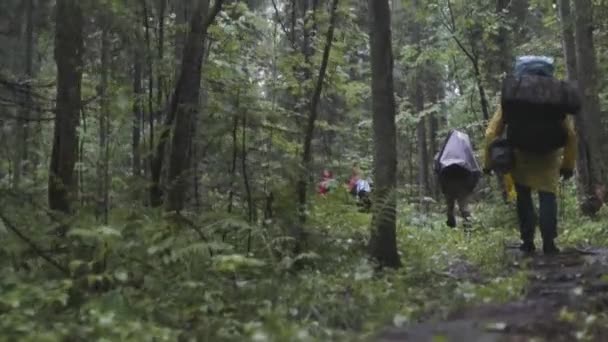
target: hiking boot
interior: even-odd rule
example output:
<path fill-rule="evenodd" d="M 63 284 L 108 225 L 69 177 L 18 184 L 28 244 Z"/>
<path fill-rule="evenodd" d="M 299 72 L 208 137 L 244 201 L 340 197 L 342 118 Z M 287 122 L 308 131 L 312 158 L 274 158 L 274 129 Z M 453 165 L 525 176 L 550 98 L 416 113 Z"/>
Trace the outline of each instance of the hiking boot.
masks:
<path fill-rule="evenodd" d="M 456 221 L 454 217 L 448 217 L 448 219 L 446 223 L 447 226 L 452 228 L 456 227 Z"/>
<path fill-rule="evenodd" d="M 534 242 L 530 241 L 524 241 L 520 246 L 519 248 L 522 252 L 527 253 L 534 253 L 536 249 Z"/>
<path fill-rule="evenodd" d="M 543 253 L 546 255 L 554 255 L 559 253 L 560 251 L 556 246 L 553 240 L 549 240 L 551 241 L 544 241 L 543 244 Z"/>

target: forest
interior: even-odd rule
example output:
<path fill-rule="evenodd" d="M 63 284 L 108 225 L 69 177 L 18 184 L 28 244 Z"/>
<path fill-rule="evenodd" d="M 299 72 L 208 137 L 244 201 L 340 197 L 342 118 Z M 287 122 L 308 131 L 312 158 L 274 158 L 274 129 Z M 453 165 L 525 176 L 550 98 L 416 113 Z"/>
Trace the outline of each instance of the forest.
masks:
<path fill-rule="evenodd" d="M 14 341 L 602 341 L 608 334 L 608 212 L 603 204 L 606 196 L 608 119 L 608 2 L 591 0 L 1 0 L 0 11 L 0 340 Z M 576 84 L 583 106 L 573 120 L 576 136 L 576 166 L 572 180 L 560 180 L 556 194 L 559 255 L 521 254 L 518 218 L 520 188 L 509 190 L 500 174 L 485 172 L 470 196 L 470 217 L 451 228 L 446 225 L 446 200 L 435 170 L 435 160 L 452 129 L 469 135 L 476 160 L 482 165 L 489 123 L 501 104 L 502 83 L 518 56 L 548 56 L 554 59 L 555 77 Z M 365 196 L 352 193 L 354 177 L 366 180 Z"/>

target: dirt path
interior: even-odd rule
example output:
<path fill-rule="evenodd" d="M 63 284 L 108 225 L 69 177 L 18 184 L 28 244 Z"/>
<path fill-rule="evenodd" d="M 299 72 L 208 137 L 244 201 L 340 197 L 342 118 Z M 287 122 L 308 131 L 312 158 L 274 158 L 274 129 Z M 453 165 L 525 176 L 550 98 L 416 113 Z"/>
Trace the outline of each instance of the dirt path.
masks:
<path fill-rule="evenodd" d="M 604 277 L 608 272 L 608 249 L 595 249 L 579 250 L 569 249 L 556 256 L 546 257 L 541 254 L 529 259 L 530 281 L 525 294 L 521 300 L 500 305 L 492 304 L 470 307 L 451 314 L 445 322 L 427 322 L 403 328 L 390 328 L 380 333 L 375 340 L 381 342 L 408 341 L 438 342 L 449 341 L 477 341 L 481 342 L 524 341 L 572 341 L 585 337 L 587 341 L 608 341 L 608 326 L 597 319 L 608 307 L 608 277 Z M 522 258 L 518 253 L 517 258 Z"/>

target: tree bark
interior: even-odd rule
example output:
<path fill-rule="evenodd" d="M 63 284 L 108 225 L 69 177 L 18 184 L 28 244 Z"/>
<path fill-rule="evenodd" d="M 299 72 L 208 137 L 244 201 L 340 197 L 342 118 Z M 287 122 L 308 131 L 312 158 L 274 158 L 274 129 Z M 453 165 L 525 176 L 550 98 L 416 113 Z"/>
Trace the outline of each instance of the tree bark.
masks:
<path fill-rule="evenodd" d="M 425 197 L 429 195 L 430 191 L 428 166 L 429 164 L 427 140 L 427 132 L 426 117 L 421 116 L 417 125 L 417 139 L 418 161 L 418 174 L 419 194 L 421 201 Z M 424 95 L 422 89 L 422 82 L 421 75 L 417 75 L 415 83 L 415 92 L 414 97 L 415 111 L 420 115 L 422 115 L 424 110 Z M 419 73 L 421 72 L 417 71 L 415 72 Z"/>
<path fill-rule="evenodd" d="M 238 131 L 239 117 L 235 114 L 233 118 L 232 139 L 232 159 L 230 171 L 230 186 L 228 202 L 228 213 L 232 213 L 234 202 L 234 185 L 236 177 L 236 173 L 238 152 L 238 144 L 237 137 Z M 237 95 L 236 99 L 237 105 L 235 106 L 237 111 L 239 110 L 239 98 L 240 94 L 237 90 Z"/>
<path fill-rule="evenodd" d="M 496 0 L 496 5 L 495 12 L 498 19 L 499 28 L 493 39 L 498 49 L 492 53 L 489 69 L 491 82 L 490 84 L 492 93 L 500 91 L 502 75 L 508 72 L 511 68 L 513 56 L 512 57 L 511 41 L 509 33 L 510 32 L 509 27 L 506 22 L 511 15 L 512 0 Z"/>
<path fill-rule="evenodd" d="M 26 22 L 25 35 L 25 50 L 24 75 L 26 81 L 24 89 L 24 94 L 23 105 L 17 123 L 17 145 L 21 148 L 15 148 L 14 187 L 17 188 L 20 186 L 21 176 L 27 171 L 24 165 L 28 160 L 30 118 L 32 105 L 31 87 L 30 85 L 33 75 L 33 52 L 35 43 L 34 36 L 34 13 L 35 7 L 34 0 L 26 0 L 25 9 Z"/>
<path fill-rule="evenodd" d="M 439 106 L 440 110 L 433 110 L 429 115 L 429 154 L 427 162 L 428 162 L 430 186 L 431 190 L 430 194 L 436 198 L 440 196 L 440 191 L 437 178 L 432 176 L 433 163 L 434 157 L 438 151 L 438 139 L 439 121 L 438 116 L 443 115 L 443 107 L 441 103 L 442 99 L 445 97 L 443 73 L 441 71 L 441 65 L 428 60 L 426 71 L 425 90 L 430 103 L 434 106 Z"/>
<path fill-rule="evenodd" d="M 318 107 L 321 96 L 323 85 L 332 45 L 337 16 L 338 0 L 333 0 L 331 7 L 330 21 L 326 36 L 322 59 L 314 91 L 309 106 L 309 114 L 305 132 L 305 136 L 303 144 L 302 167 L 297 186 L 298 212 L 300 223 L 303 224 L 306 220 L 306 202 L 308 182 L 308 177 L 311 171 L 312 155 L 312 141 L 314 134 L 314 128 L 318 115 Z M 291 232 L 296 240 L 296 251 L 298 251 L 303 238 L 303 228 L 301 225 Z"/>
<path fill-rule="evenodd" d="M 571 11 L 571 0 L 558 0 L 558 8 L 561 22 L 562 34 L 562 44 L 565 62 L 566 62 L 566 66 L 567 78 L 572 81 L 577 81 L 577 70 L 576 47 L 574 33 L 575 21 Z"/>
<path fill-rule="evenodd" d="M 481 108 L 482 110 L 483 120 L 489 120 L 489 105 L 486 94 L 485 89 L 482 82 L 481 72 L 480 72 L 478 59 L 479 58 L 475 57 L 475 61 L 473 63 L 474 73 L 477 85 Z"/>
<path fill-rule="evenodd" d="M 247 218 L 249 224 L 253 224 L 254 220 L 254 206 L 248 171 L 247 164 L 247 114 L 248 116 L 247 109 L 244 109 L 242 115 L 241 158 L 241 162 L 243 181 L 246 197 L 248 211 L 247 212 Z M 251 249 L 251 229 L 248 233 L 247 244 L 247 253 L 249 253 Z"/>
<path fill-rule="evenodd" d="M 158 0 L 159 2 L 158 34 L 158 44 L 157 48 L 158 58 L 158 65 L 163 67 L 164 63 L 164 50 L 165 24 L 166 0 Z M 161 119 L 162 109 L 164 100 L 163 96 L 164 86 L 164 76 L 163 72 L 162 67 L 159 67 L 157 71 L 157 88 L 156 109 L 158 114 L 156 118 Z"/>
<path fill-rule="evenodd" d="M 369 0 L 370 26 L 370 47 L 371 53 L 373 126 L 375 151 L 374 158 L 374 169 L 375 189 L 371 239 L 370 240 L 370 254 L 381 266 L 392 267 L 399 267 L 401 263 L 397 252 L 396 235 L 396 170 L 397 166 L 396 145 L 395 102 L 393 84 L 393 63 L 390 22 L 390 10 L 388 0 Z"/>
<path fill-rule="evenodd" d="M 155 134 L 154 130 L 155 124 L 153 100 L 154 94 L 153 95 L 154 85 L 154 66 L 152 54 L 149 19 L 149 13 L 146 0 L 141 0 L 143 8 L 145 33 L 146 51 L 147 70 L 148 76 L 148 107 L 149 141 L 150 151 L 153 151 L 155 147 Z M 156 176 L 153 170 L 152 173 L 152 178 L 153 186 L 160 183 L 160 174 Z M 155 201 L 155 196 L 151 196 L 151 202 L 153 206 L 156 204 L 161 205 Z M 157 183 L 155 176 L 159 177 Z"/>
<path fill-rule="evenodd" d="M 142 99 L 144 95 L 142 85 L 142 58 L 140 50 L 136 45 L 134 50 L 133 71 L 133 92 L 135 97 L 133 104 L 132 142 L 132 174 L 137 177 L 141 176 L 142 165 L 141 164 L 141 150 L 140 146 L 141 140 L 141 133 L 143 113 Z"/>
<path fill-rule="evenodd" d="M 108 16 L 104 12 L 100 21 L 102 25 L 101 44 L 101 68 L 100 72 L 101 76 L 99 87 L 100 105 L 101 109 L 99 113 L 99 129 L 98 133 L 99 139 L 99 152 L 97 170 L 97 215 L 103 219 L 104 224 L 107 224 L 108 218 L 109 193 L 108 184 L 108 175 L 109 169 L 107 151 L 108 153 L 109 109 L 108 84 L 110 64 L 110 34 L 108 24 Z"/>
<path fill-rule="evenodd" d="M 424 115 L 425 100 L 424 95 L 424 85 L 425 79 L 422 75 L 426 73 L 422 65 L 417 65 L 414 71 L 415 75 L 413 87 L 412 100 L 415 112 L 419 115 L 419 121 L 417 125 L 417 141 L 418 163 L 418 190 L 420 200 L 428 196 L 430 192 L 428 147 L 427 140 L 427 119 Z M 422 24 L 418 18 L 413 24 L 412 36 L 413 42 L 416 46 L 418 56 L 420 56 L 422 48 L 421 44 L 422 40 Z M 419 8 L 418 0 L 412 0 L 413 11 L 417 11 Z"/>
<path fill-rule="evenodd" d="M 192 136 L 194 116 L 199 114 L 199 101 L 202 65 L 205 48 L 206 33 L 211 21 L 220 12 L 223 1 L 217 0 L 210 15 L 208 15 L 209 9 L 209 0 L 199 0 L 190 23 L 190 29 L 183 57 L 181 70 L 177 86 L 174 92 L 170 112 L 167 116 L 170 120 L 175 119 L 171 148 L 168 179 L 169 185 L 167 204 L 167 211 L 180 211 L 184 206 L 187 182 L 187 173 L 190 163 L 188 149 Z M 164 148 L 164 144 L 158 148 Z"/>
<path fill-rule="evenodd" d="M 194 0 L 174 0 L 175 4 L 174 9 L 176 13 L 175 23 L 176 27 L 175 40 L 174 49 L 175 63 L 176 68 L 174 77 L 176 82 L 179 75 L 181 68 L 181 61 L 183 57 L 183 52 L 187 34 L 186 33 L 184 28 L 188 25 L 189 20 L 191 16 L 189 15 L 191 8 L 191 2 Z"/>
<path fill-rule="evenodd" d="M 558 5 L 562 31 L 562 44 L 564 57 L 566 64 L 567 79 L 572 82 L 577 82 L 577 68 L 576 45 L 574 33 L 575 19 L 571 12 L 571 4 L 570 0 L 559 0 Z M 577 174 L 577 185 L 579 189 L 578 194 L 579 199 L 582 203 L 589 194 L 588 189 L 590 171 L 587 152 L 587 142 L 584 138 L 584 124 L 583 115 L 577 115 L 575 118 L 575 125 L 578 138 L 577 151 L 577 160 L 576 164 Z"/>
<path fill-rule="evenodd" d="M 57 66 L 57 86 L 55 126 L 51 160 L 49 174 L 48 196 L 50 209 L 71 213 L 70 203 L 74 194 L 74 168 L 77 157 L 78 137 L 76 129 L 78 125 L 81 105 L 81 86 L 83 61 L 82 57 L 84 48 L 83 39 L 83 15 L 80 0 L 56 0 L 56 23 L 54 55 Z"/>
<path fill-rule="evenodd" d="M 583 126 L 579 128 L 579 150 L 580 158 L 587 158 L 579 161 L 587 164 L 578 164 L 580 182 L 584 192 L 589 198 L 596 198 L 596 187 L 601 186 L 606 174 L 603 159 L 602 143 L 603 137 L 602 124 L 600 118 L 600 108 L 598 94 L 597 66 L 593 36 L 593 4 L 591 0 L 576 0 L 575 5 L 575 27 L 577 74 L 580 88 L 583 95 L 583 103 L 580 122 Z M 586 212 L 594 215 L 601 207 L 597 205 Z"/>

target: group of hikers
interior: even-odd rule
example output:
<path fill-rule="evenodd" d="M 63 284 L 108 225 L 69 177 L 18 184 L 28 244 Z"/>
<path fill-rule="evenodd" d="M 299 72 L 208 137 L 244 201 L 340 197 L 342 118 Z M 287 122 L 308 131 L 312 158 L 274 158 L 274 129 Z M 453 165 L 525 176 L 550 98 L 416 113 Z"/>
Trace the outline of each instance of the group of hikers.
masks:
<path fill-rule="evenodd" d="M 457 130 L 450 131 L 434 160 L 434 170 L 447 205 L 447 226 L 456 227 L 455 209 L 456 204 L 465 223 L 469 221 L 471 214 L 468 207 L 469 200 L 482 175 L 495 173 L 506 190 L 502 193 L 515 199 L 521 241 L 520 250 L 531 254 L 536 248 L 534 241 L 536 225 L 538 221 L 543 242 L 542 250 L 547 255 L 560 253 L 554 241 L 557 236 L 557 201 L 556 196 L 561 178 L 567 180 L 573 176 L 578 144 L 571 115 L 577 115 L 581 106 L 580 97 L 573 85 L 554 77 L 554 63 L 552 58 L 543 56 L 522 56 L 516 58 L 512 72 L 503 79 L 500 103 L 485 132 L 485 145 L 483 149 L 483 167 L 479 167 L 469 136 Z M 345 185 L 349 193 L 356 198 L 360 207 L 367 210 L 372 206 L 369 196 L 372 189 L 368 180 L 364 179 L 360 167 L 355 163 L 350 179 Z M 325 169 L 317 192 L 323 195 L 338 187 L 331 171 Z M 538 220 L 532 199 L 532 192 L 538 192 L 539 210 Z"/>
<path fill-rule="evenodd" d="M 561 177 L 566 180 L 573 176 L 577 147 L 576 136 L 571 116 L 579 112 L 581 105 L 577 91 L 568 83 L 555 78 L 553 58 L 541 56 L 523 56 L 516 59 L 513 72 L 503 80 L 500 105 L 486 128 L 483 164 L 483 169 L 478 166 L 468 135 L 455 130 L 450 132 L 435 160 L 435 171 L 447 203 L 447 226 L 455 227 L 454 206 L 458 203 L 461 216 L 466 222 L 470 216 L 467 203 L 482 174 L 496 173 L 508 186 L 512 184 L 514 188 L 521 243 L 520 248 L 523 252 L 532 253 L 536 248 L 534 241 L 537 219 L 532 198 L 533 190 L 539 193 L 539 215 L 538 219 L 543 245 L 543 252 L 548 255 L 560 253 L 554 242 L 557 235 L 557 204 L 556 195 Z"/>
<path fill-rule="evenodd" d="M 361 209 L 366 211 L 371 208 L 371 203 L 370 194 L 372 190 L 371 182 L 363 177 L 363 174 L 357 162 L 352 166 L 351 175 L 345 186 L 349 194 L 351 194 L 357 201 L 357 203 Z M 330 170 L 323 170 L 321 181 L 319 182 L 317 192 L 321 195 L 325 195 L 338 187 L 338 183 Z"/>

